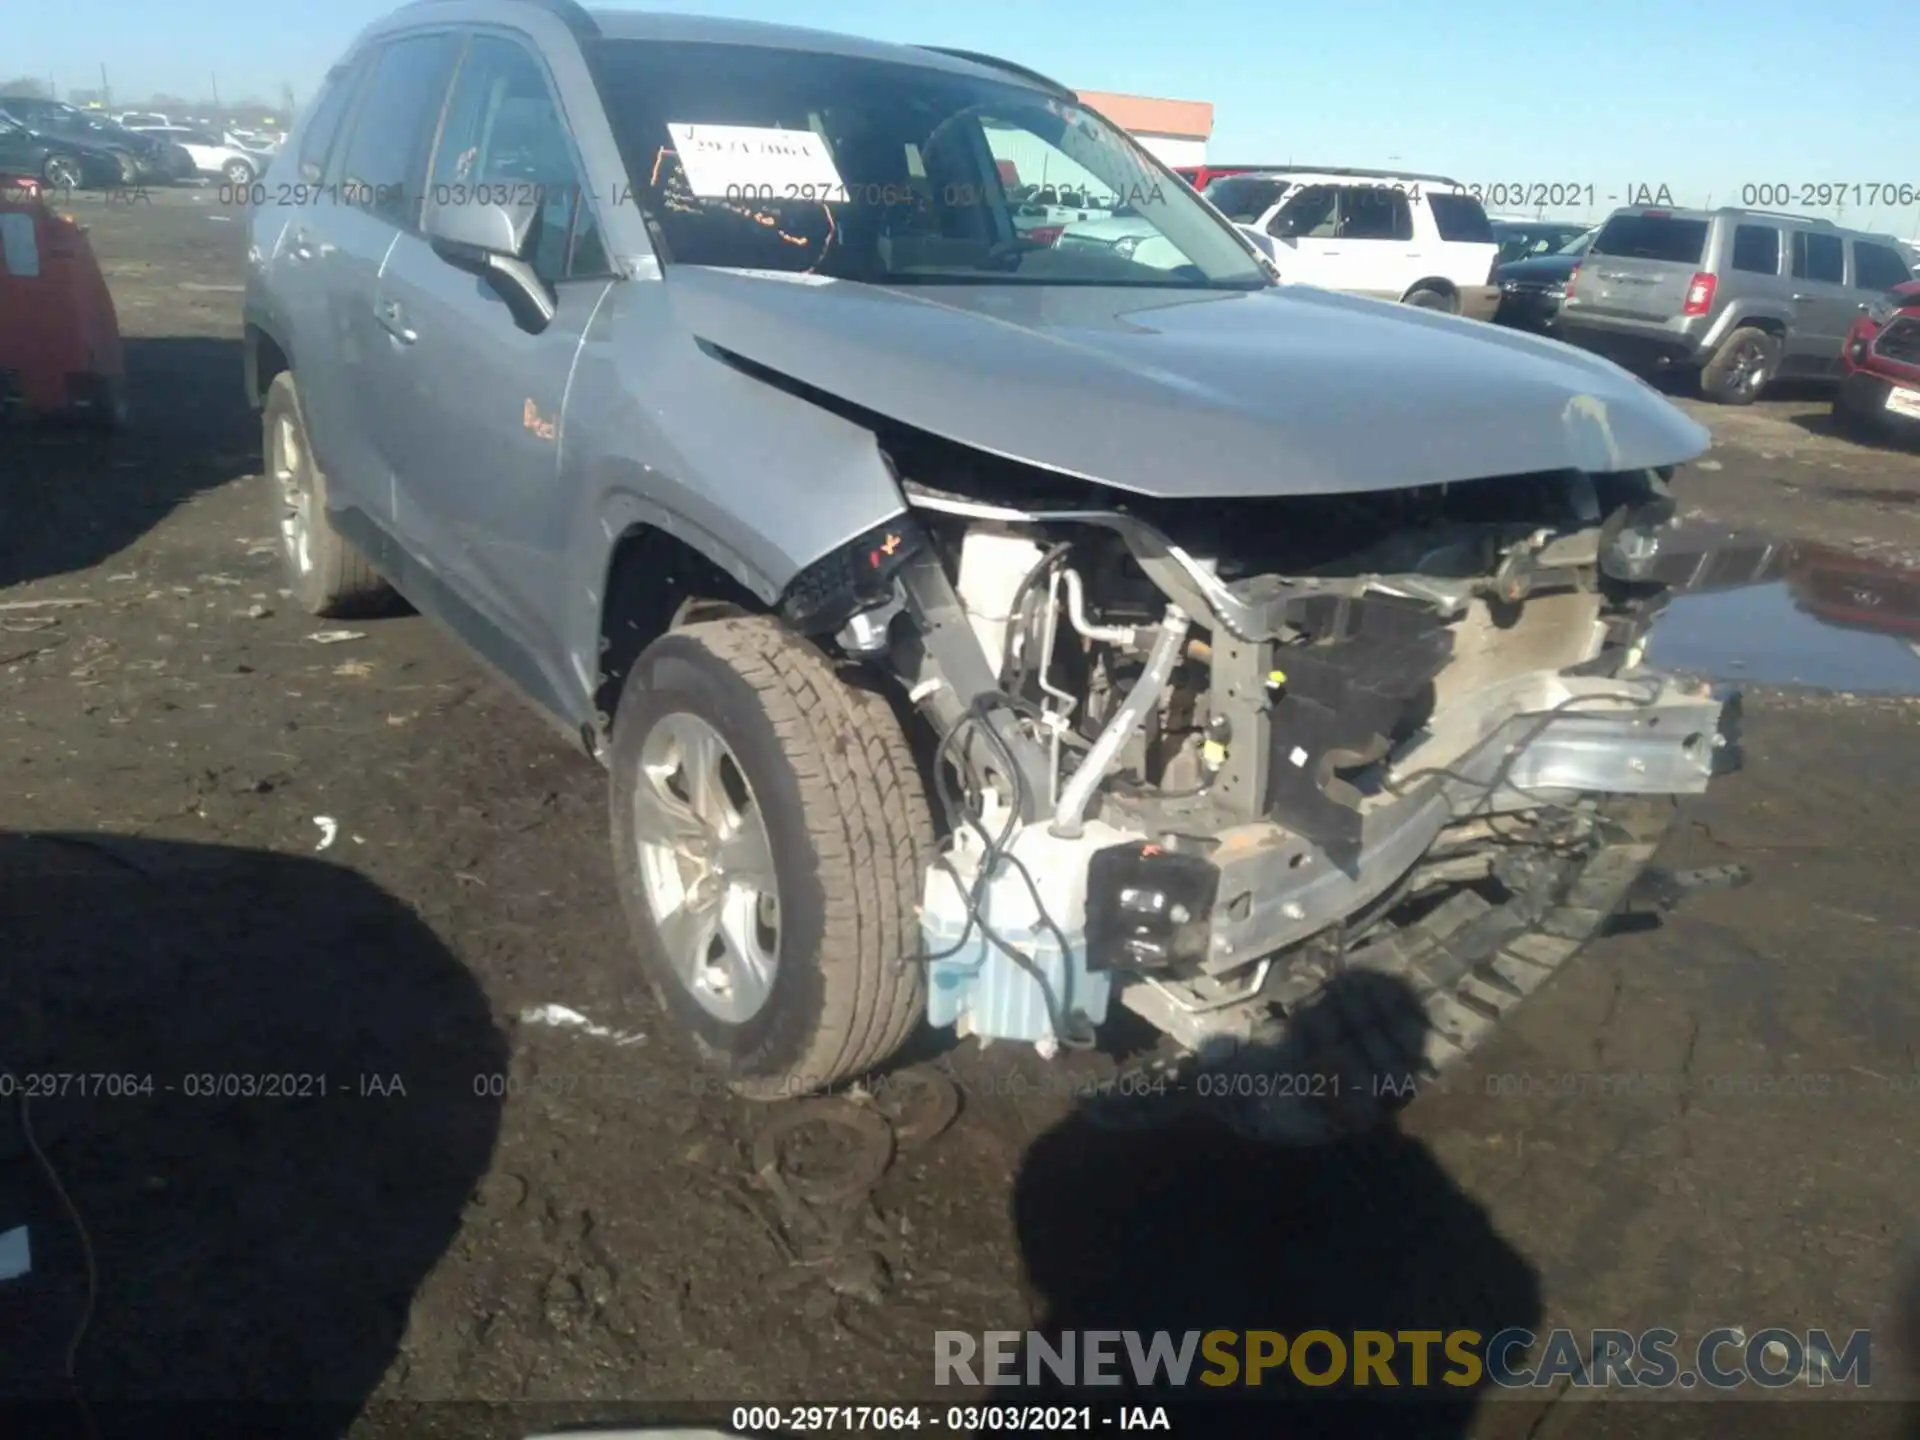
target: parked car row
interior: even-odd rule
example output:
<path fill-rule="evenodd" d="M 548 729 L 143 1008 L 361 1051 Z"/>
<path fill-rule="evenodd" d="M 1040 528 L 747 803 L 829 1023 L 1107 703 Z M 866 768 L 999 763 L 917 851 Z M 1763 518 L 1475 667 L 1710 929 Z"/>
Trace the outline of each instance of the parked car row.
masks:
<path fill-rule="evenodd" d="M 249 184 L 264 173 L 272 157 L 271 150 L 247 144 L 238 135 L 204 127 L 171 125 L 164 116 L 128 113 L 139 125 L 129 125 L 65 102 L 33 97 L 0 96 L 0 173 L 31 176 L 57 188 L 78 189 L 144 184 L 170 184 L 214 177 L 235 184 Z"/>
<path fill-rule="evenodd" d="M 1468 190 L 1445 176 L 1317 167 L 1272 167 L 1237 172 L 1210 180 L 1201 193 L 1265 256 L 1281 279 L 1483 319 L 1492 318 L 1500 297 L 1493 275 L 1500 245 L 1482 206 Z M 1066 224 L 1051 242 L 1062 250 L 1104 249 L 1141 264 L 1177 265 L 1177 251 L 1162 240 L 1152 221 L 1125 205 L 1096 216 Z"/>
<path fill-rule="evenodd" d="M 1749 209 L 1688 210 L 1629 207 L 1608 217 L 1568 282 L 1556 322 L 1559 337 L 1637 369 L 1694 372 L 1704 394 L 1723 403 L 1750 404 L 1775 378 L 1840 379 L 1848 364 L 1845 354 L 1857 319 L 1914 276 L 1908 254 L 1897 239 L 1839 227 L 1830 221 Z"/>
<path fill-rule="evenodd" d="M 1561 339 L 1643 372 L 1675 370 L 1695 373 L 1702 393 L 1725 404 L 1751 404 L 1775 378 L 1845 380 L 1835 405 L 1852 423 L 1869 414 L 1900 425 L 1920 418 L 1920 400 L 1909 393 L 1920 377 L 1920 325 L 1911 322 L 1918 257 L 1909 242 L 1812 218 L 1729 206 L 1709 211 L 1640 206 L 1619 208 L 1598 227 L 1570 222 L 1487 216 L 1471 193 L 1446 177 L 1377 171 L 1232 166 L 1186 168 L 1178 172 L 1272 259 L 1281 279 L 1446 310 Z M 1113 239 L 1129 232 L 1111 219 L 1066 226 L 1058 243 Z"/>
<path fill-rule="evenodd" d="M 265 172 L 272 159 L 272 152 L 246 147 L 234 133 L 193 126 L 142 126 L 134 132 L 167 141 L 184 149 L 193 161 L 196 174 L 201 177 L 216 177 L 234 185 L 249 185 Z"/>

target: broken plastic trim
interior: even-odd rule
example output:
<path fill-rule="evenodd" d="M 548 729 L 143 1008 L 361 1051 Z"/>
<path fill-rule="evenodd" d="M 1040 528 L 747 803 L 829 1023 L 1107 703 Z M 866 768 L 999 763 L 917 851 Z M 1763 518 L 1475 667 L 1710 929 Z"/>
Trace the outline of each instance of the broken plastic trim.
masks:
<path fill-rule="evenodd" d="M 855 616 L 893 598 L 895 575 L 926 547 L 925 532 L 909 517 L 899 516 L 866 532 L 805 568 L 790 581 L 777 606 L 782 619 L 799 633 L 817 636 L 837 632 Z"/>

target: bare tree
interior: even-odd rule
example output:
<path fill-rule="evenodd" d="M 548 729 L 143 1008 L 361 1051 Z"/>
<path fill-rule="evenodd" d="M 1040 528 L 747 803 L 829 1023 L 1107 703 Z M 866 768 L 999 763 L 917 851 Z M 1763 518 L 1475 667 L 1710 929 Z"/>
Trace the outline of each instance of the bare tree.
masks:
<path fill-rule="evenodd" d="M 28 76 L 20 76 L 0 82 L 0 96 L 41 99 L 49 98 L 47 84 L 42 80 Z"/>

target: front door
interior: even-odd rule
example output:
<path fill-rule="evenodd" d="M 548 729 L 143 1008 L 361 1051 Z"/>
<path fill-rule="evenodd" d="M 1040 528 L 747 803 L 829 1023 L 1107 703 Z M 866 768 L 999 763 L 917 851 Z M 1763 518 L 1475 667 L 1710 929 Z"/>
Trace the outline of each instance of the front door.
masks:
<path fill-rule="evenodd" d="M 541 62 L 512 37 L 484 34 L 474 37 L 456 79 L 427 188 L 426 230 L 432 232 L 436 210 L 475 204 L 531 205 L 532 222 L 522 253 L 555 301 L 555 316 L 537 329 L 518 321 L 497 281 L 449 261 L 423 235 L 401 235 L 382 272 L 373 309 L 384 339 L 371 379 L 377 402 L 374 438 L 395 474 L 395 525 L 412 553 L 433 557 L 438 579 L 519 654 L 494 657 L 511 668 L 534 667 L 551 687 L 565 687 L 565 647 L 552 626 L 567 601 L 561 567 L 574 510 L 557 495 L 568 388 L 581 344 L 612 278 L 573 148 Z"/>
<path fill-rule="evenodd" d="M 1274 240 L 1274 257 L 1283 282 L 1301 283 L 1328 288 L 1342 288 L 1344 246 L 1338 236 L 1337 188 L 1330 185 L 1311 185 L 1300 190 L 1284 203 L 1269 222 L 1268 233 Z"/>

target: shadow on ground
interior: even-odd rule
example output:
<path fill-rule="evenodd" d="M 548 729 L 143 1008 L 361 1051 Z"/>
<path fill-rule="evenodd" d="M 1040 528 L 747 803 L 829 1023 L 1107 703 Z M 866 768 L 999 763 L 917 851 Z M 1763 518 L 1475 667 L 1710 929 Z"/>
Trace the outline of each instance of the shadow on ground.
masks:
<path fill-rule="evenodd" d="M 1027 1278 L 1049 1336 L 1064 1331 L 1276 1331 L 1282 1334 L 1475 1330 L 1487 1337 L 1508 1326 L 1533 1327 L 1543 1311 L 1539 1276 L 1421 1143 L 1397 1126 L 1399 1060 L 1376 1063 L 1338 1042 L 1333 1017 L 1363 1012 L 1411 1023 L 1401 1036 L 1422 1037 L 1425 1018 L 1406 985 L 1388 976 L 1348 972 L 1274 1047 L 1249 1047 L 1210 1067 L 1210 1088 L 1266 1094 L 1269 1100 L 1199 1098 L 1195 1078 L 1179 1104 L 1143 1097 L 1132 1125 L 1084 1111 L 1033 1143 L 1015 1183 L 1014 1212 Z M 1180 1435 L 1420 1436 L 1425 1440 L 1465 1434 L 1478 1404 L 1474 1389 L 1441 1385 L 1409 1395 L 1410 1361 L 1401 1347 L 1392 1362 L 1404 1388 L 1382 1403 L 1380 1389 L 1303 1385 L 1284 1363 L 1266 1372 L 1258 1389 L 1197 1383 L 1210 1364 L 1199 1355 L 1185 1386 L 1067 1391 L 1042 1385 L 1019 1393 L 1021 1401 L 1168 1404 Z M 1298 1144 L 1301 1109 L 1290 1092 L 1330 1093 L 1331 1086 L 1374 1115 L 1358 1133 L 1325 1145 Z M 1309 1349 L 1307 1374 L 1326 1371 L 1330 1352 L 1319 1346 Z M 1452 1367 L 1436 1344 L 1429 1373 L 1435 1381 Z"/>
<path fill-rule="evenodd" d="M 471 976 L 403 905 L 349 869 L 260 852 L 92 835 L 0 837 L 0 931 L 8 938 L 0 979 L 0 1067 L 31 1099 L 29 1123 L 89 1230 L 98 1276 L 96 1303 L 75 1372 L 105 1438 L 156 1432 L 132 1405 L 194 1401 L 190 1430 L 197 1435 L 339 1436 L 396 1359 L 415 1288 L 447 1249 L 492 1152 L 502 1102 L 476 1094 L 505 1064 L 505 1045 Z M 12 1099 L 0 1120 L 0 1227 L 30 1226 L 32 1274 L 0 1286 L 0 1401 L 47 1402 L 40 1416 L 73 1419 L 63 1380 L 66 1347 L 84 1309 L 86 1264 L 74 1227 L 27 1145 Z M 31 1434 L 70 1433 L 37 1421 Z M 297 1407 L 249 1412 L 246 1402 Z"/>
<path fill-rule="evenodd" d="M 1798 412 L 1788 417 L 1793 425 L 1814 436 L 1843 441 L 1868 449 L 1898 455 L 1912 456 L 1920 451 L 1910 437 L 1871 420 L 1843 418 L 1829 406 Z M 1911 503 L 1920 496 L 1911 491 L 1893 492 Z"/>
<path fill-rule="evenodd" d="M 0 588 L 88 569 L 124 550 L 189 498 L 258 468 L 259 427 L 244 395 L 242 347 L 238 340 L 201 337 L 129 338 L 124 343 L 134 422 L 128 434 L 110 436 L 67 425 L 18 425 L 0 431 Z"/>

